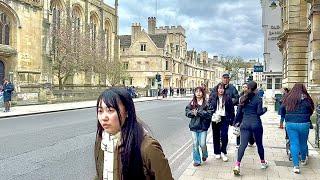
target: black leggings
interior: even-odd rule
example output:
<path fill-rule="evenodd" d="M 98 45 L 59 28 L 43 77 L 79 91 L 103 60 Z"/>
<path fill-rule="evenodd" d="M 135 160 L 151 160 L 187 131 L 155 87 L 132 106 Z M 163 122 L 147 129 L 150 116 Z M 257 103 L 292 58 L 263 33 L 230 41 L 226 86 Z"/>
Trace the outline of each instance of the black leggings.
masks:
<path fill-rule="evenodd" d="M 253 134 L 256 144 L 258 151 L 259 157 L 260 155 L 260 160 L 264 160 L 264 149 L 262 140 L 263 136 L 263 128 L 261 122 L 250 122 L 242 123 L 240 130 L 241 141 L 240 146 L 238 152 L 237 162 L 241 162 L 242 159 L 246 148 L 248 144 L 250 137 Z"/>
<path fill-rule="evenodd" d="M 255 141 L 253 135 L 253 133 L 252 133 L 249 139 L 249 144 L 252 145 L 253 145 Z M 238 145 L 239 147 L 240 143 L 240 136 L 237 136 L 236 141 L 236 145 Z"/>

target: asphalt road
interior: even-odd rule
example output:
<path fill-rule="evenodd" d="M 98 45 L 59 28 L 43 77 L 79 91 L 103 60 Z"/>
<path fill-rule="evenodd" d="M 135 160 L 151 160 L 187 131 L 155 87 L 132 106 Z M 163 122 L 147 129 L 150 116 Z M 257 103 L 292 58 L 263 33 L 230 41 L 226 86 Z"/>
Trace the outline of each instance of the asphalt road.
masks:
<path fill-rule="evenodd" d="M 28 116 L 3 119 L 0 120 L 0 179 L 12 179 L 41 180 L 45 179 L 62 180 L 82 179 L 86 180 L 93 179 L 95 174 L 93 154 L 93 149 L 96 126 L 95 108 L 84 109 Z M 136 103 L 137 114 L 150 129 L 153 136 L 159 140 L 169 161 L 175 180 L 179 177 L 183 171 L 191 162 L 191 134 L 188 128 L 189 119 L 184 116 L 184 109 L 188 101 L 158 101 L 140 102 Z"/>

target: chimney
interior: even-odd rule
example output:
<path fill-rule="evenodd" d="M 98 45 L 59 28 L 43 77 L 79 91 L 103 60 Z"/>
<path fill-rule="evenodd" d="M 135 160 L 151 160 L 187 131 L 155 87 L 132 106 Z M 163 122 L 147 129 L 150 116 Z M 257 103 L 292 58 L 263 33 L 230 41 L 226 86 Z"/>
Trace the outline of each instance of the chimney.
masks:
<path fill-rule="evenodd" d="M 130 33 L 132 33 L 131 38 L 131 43 L 134 43 L 136 39 L 137 39 L 139 34 L 141 31 L 141 27 L 140 23 L 132 23 L 132 27 L 131 28 L 132 32 Z"/>
<path fill-rule="evenodd" d="M 154 35 L 155 34 L 156 24 L 156 17 L 148 17 L 148 34 Z"/>

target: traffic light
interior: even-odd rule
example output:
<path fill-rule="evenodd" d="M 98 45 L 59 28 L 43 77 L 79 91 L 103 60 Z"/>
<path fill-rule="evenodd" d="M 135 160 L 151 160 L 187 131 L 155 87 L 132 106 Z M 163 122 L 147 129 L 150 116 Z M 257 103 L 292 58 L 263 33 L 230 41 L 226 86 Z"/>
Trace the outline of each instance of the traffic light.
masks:
<path fill-rule="evenodd" d="M 157 82 L 160 82 L 161 80 L 161 75 L 160 74 L 156 74 L 156 78 Z"/>

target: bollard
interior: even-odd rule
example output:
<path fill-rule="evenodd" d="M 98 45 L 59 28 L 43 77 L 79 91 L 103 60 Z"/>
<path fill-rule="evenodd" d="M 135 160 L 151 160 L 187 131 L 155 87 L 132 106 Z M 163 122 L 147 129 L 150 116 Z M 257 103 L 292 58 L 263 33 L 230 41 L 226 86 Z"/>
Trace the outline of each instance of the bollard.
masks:
<path fill-rule="evenodd" d="M 319 144 L 320 146 L 319 139 L 319 132 L 320 118 L 320 104 L 318 105 L 317 106 L 316 112 L 317 114 L 316 126 L 315 131 L 315 143 L 318 149 L 320 147 Z"/>

